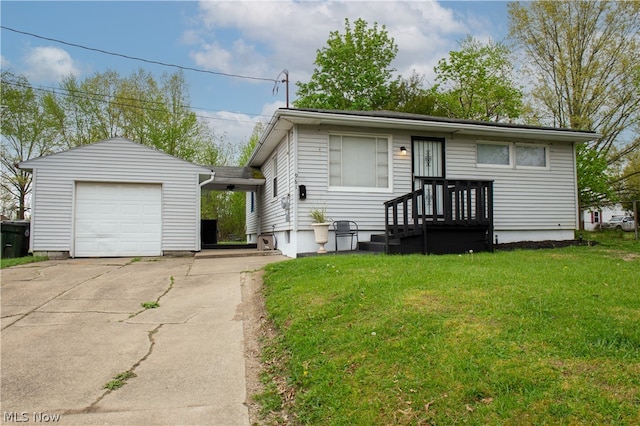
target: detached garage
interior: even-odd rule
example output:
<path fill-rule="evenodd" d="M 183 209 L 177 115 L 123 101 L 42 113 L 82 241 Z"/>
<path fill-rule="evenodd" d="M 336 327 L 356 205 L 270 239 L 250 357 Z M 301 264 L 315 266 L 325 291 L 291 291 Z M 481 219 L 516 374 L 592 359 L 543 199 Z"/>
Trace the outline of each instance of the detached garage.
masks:
<path fill-rule="evenodd" d="M 115 138 L 20 163 L 20 168 L 33 172 L 31 232 L 31 252 L 53 256 L 90 257 L 153 256 L 200 251 L 200 186 L 212 177 L 212 170 L 183 160 L 123 138 Z"/>

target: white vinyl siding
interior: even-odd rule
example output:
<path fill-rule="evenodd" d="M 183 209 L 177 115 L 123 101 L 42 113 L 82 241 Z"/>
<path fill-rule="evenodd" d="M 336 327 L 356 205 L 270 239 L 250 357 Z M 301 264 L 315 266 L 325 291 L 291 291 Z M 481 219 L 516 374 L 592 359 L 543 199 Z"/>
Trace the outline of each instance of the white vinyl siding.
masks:
<path fill-rule="evenodd" d="M 536 145 L 545 149 L 548 160 L 546 167 L 502 167 L 472 166 L 476 161 L 478 143 L 472 139 L 458 137 L 447 141 L 447 179 L 463 179 L 474 178 L 494 181 L 494 226 L 496 230 L 573 230 L 576 226 L 577 205 L 574 163 L 574 149 L 571 143 L 541 143 Z M 535 146 L 534 142 L 527 142 L 525 146 Z M 508 142 L 513 146 L 519 146 L 520 142 L 516 143 Z"/>
<path fill-rule="evenodd" d="M 199 223 L 200 219 L 199 202 L 200 193 L 199 175 L 211 172 L 207 169 L 128 140 L 115 138 L 29 161 L 24 167 L 33 167 L 33 214 L 32 219 L 33 251 L 71 251 L 74 207 L 74 190 L 76 182 L 145 183 L 162 185 L 162 251 L 199 251 Z"/>
<path fill-rule="evenodd" d="M 311 229 L 310 209 L 327 207 L 327 214 L 331 220 L 356 220 L 360 230 L 384 229 L 384 202 L 394 197 L 411 191 L 411 159 L 409 155 L 401 156 L 400 146 L 411 146 L 411 135 L 407 133 L 390 136 L 388 131 L 380 134 L 379 138 L 388 138 L 391 142 L 388 149 L 389 163 L 395 167 L 395 176 L 391 175 L 388 182 L 389 189 L 384 190 L 379 188 L 372 190 L 354 187 L 354 188 L 329 189 L 329 134 L 354 134 L 357 129 L 347 127 L 338 129 L 334 128 L 307 126 L 298 126 L 298 156 L 297 181 L 307 187 L 307 200 L 297 200 L 298 210 L 298 224 L 301 229 Z"/>
<path fill-rule="evenodd" d="M 290 157 L 288 153 L 288 140 L 285 136 L 275 149 L 274 154 L 265 164 L 262 170 L 266 180 L 267 184 L 261 197 L 257 199 L 261 233 L 271 233 L 275 230 L 289 229 L 290 225 L 285 219 L 285 213 L 280 200 L 293 193 L 292 183 L 289 174 L 289 170 L 291 170 Z M 275 196 L 274 185 L 277 185 L 277 196 Z M 273 174 L 277 171 L 278 175 Z"/>

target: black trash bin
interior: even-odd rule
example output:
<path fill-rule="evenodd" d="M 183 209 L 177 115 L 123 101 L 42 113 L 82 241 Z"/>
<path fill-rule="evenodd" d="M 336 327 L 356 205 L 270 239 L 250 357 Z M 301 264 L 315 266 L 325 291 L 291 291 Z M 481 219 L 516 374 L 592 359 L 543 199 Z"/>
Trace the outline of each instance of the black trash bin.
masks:
<path fill-rule="evenodd" d="M 201 241 L 202 245 L 213 245 L 217 244 L 217 219 L 201 219 Z"/>
<path fill-rule="evenodd" d="M 26 221 L 2 221 L 0 226 L 1 228 L 1 236 L 2 258 L 14 258 L 28 256 L 29 242 L 30 222 Z"/>

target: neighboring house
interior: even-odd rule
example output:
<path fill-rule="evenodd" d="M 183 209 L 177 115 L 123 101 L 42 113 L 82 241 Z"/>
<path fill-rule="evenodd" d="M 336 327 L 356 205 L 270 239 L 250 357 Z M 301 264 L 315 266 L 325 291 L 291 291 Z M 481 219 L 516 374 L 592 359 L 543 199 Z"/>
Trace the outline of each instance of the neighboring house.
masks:
<path fill-rule="evenodd" d="M 293 257 L 316 250 L 309 211 L 325 207 L 331 220 L 353 220 L 359 225 L 359 241 L 368 241 L 383 232 L 389 241 L 410 241 L 411 249 L 396 251 L 453 252 L 479 247 L 491 249 L 494 242 L 506 242 L 573 239 L 579 218 L 575 155 L 576 145 L 596 139 L 599 135 L 593 132 L 441 118 L 410 114 L 379 111 L 373 112 L 279 109 L 272 118 L 247 164 L 260 169 L 266 180 L 265 186 L 247 196 L 247 239 L 256 243 L 260 234 L 271 234 L 284 255 Z M 418 238 L 418 230 L 424 223 L 431 227 Z M 326 249 L 336 250 L 331 234 Z M 457 245 L 447 246 L 452 241 L 458 241 Z"/>
<path fill-rule="evenodd" d="M 629 214 L 629 212 L 625 211 L 621 205 L 615 205 L 613 206 L 605 206 L 599 209 L 588 210 L 583 212 L 584 229 L 588 231 L 592 231 L 600 229 L 602 224 L 611 220 L 612 216 L 623 216 Z"/>
<path fill-rule="evenodd" d="M 213 179 L 211 168 L 202 167 L 123 138 L 114 138 L 23 162 L 18 166 L 33 173 L 32 209 L 30 246 L 32 252 L 64 257 L 147 256 L 200 251 L 200 187 Z"/>

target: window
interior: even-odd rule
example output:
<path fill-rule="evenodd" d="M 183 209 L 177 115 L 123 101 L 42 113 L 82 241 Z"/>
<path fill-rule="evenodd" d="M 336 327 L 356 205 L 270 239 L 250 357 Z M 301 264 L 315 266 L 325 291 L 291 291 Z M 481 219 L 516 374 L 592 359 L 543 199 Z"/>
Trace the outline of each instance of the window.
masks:
<path fill-rule="evenodd" d="M 477 166 L 483 166 L 517 168 L 548 168 L 548 147 L 543 145 L 531 144 L 521 144 L 504 142 L 484 142 L 478 141 L 477 146 Z"/>
<path fill-rule="evenodd" d="M 329 187 L 370 188 L 386 189 L 390 188 L 390 162 L 389 158 L 390 152 L 390 138 L 386 137 L 368 136 L 342 135 L 332 134 L 329 139 Z"/>
<path fill-rule="evenodd" d="M 255 212 L 255 192 L 251 192 L 250 195 L 250 212 L 253 213 Z"/>
<path fill-rule="evenodd" d="M 497 143 L 477 143 L 477 164 L 481 165 L 510 166 L 510 144 L 506 143 L 501 144 Z"/>
<path fill-rule="evenodd" d="M 546 156 L 546 147 L 537 145 L 516 145 L 516 166 L 531 167 L 546 167 L 547 163 Z"/>
<path fill-rule="evenodd" d="M 592 214 L 592 223 L 600 223 L 600 212 L 598 211 L 593 211 Z"/>
<path fill-rule="evenodd" d="M 278 169 L 277 165 L 278 161 L 277 160 L 277 156 L 274 156 L 272 160 L 272 179 L 273 193 L 273 197 L 276 198 L 278 193 L 277 181 L 278 173 Z"/>

